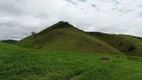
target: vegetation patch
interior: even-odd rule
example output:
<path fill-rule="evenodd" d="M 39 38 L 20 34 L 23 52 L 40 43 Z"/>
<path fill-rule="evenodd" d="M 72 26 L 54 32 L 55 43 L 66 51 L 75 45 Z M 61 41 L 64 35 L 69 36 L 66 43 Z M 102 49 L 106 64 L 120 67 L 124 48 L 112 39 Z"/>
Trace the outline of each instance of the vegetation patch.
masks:
<path fill-rule="evenodd" d="M 142 39 L 138 37 L 126 35 L 119 35 L 113 34 L 109 34 L 98 32 L 87 32 L 87 33 L 95 38 L 96 38 L 103 41 L 107 43 L 111 46 L 115 48 L 123 53 L 127 54 L 128 55 L 138 56 L 142 56 L 141 52 L 142 54 Z"/>

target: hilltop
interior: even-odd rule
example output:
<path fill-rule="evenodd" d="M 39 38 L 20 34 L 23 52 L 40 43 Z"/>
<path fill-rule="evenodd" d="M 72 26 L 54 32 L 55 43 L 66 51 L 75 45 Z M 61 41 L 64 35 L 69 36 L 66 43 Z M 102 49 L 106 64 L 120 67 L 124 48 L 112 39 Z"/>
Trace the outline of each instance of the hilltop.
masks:
<path fill-rule="evenodd" d="M 100 53 L 115 54 L 120 54 L 121 52 L 116 49 L 112 47 L 107 43 L 94 37 L 89 35 L 83 31 L 76 28 L 72 25 L 67 22 L 61 22 L 63 21 L 59 22 L 38 33 L 27 37 L 23 39 L 18 42 L 18 45 L 29 48 L 33 48 L 37 49 L 53 51 L 68 51 L 85 52 L 91 52 L 95 53 L 96 52 Z"/>

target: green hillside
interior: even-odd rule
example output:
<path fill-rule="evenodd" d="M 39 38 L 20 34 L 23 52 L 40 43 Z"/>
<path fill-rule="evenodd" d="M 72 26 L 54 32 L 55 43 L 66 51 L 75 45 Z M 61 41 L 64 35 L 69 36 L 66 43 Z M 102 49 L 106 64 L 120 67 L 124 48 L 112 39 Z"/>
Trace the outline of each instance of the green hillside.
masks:
<path fill-rule="evenodd" d="M 97 38 L 109 44 L 113 47 L 124 53 L 125 53 L 129 55 L 142 56 L 142 39 L 141 38 L 127 35 L 122 35 L 108 34 L 97 32 L 89 32 L 88 34 L 95 37 L 96 38 Z"/>
<path fill-rule="evenodd" d="M 142 80 L 142 67 L 141 69 L 142 63 L 142 58 L 140 57 L 129 57 L 122 55 L 113 55 L 92 53 L 88 53 L 68 52 L 45 51 L 32 50 L 23 48 L 21 48 L 15 45 L 11 45 L 4 43 L 0 43 L 0 80 Z M 106 60 L 100 59 L 102 58 L 109 58 Z"/>
<path fill-rule="evenodd" d="M 116 49 L 112 47 L 107 43 L 91 36 L 85 33 L 85 32 L 78 29 L 69 24 L 70 23 L 64 22 L 60 22 L 56 24 L 40 32 L 41 33 L 34 34 L 18 42 L 18 45 L 28 48 L 32 48 L 45 50 L 52 51 L 70 51 L 87 52 L 95 52 L 102 53 L 117 54 L 121 54 L 119 53 L 121 52 Z"/>

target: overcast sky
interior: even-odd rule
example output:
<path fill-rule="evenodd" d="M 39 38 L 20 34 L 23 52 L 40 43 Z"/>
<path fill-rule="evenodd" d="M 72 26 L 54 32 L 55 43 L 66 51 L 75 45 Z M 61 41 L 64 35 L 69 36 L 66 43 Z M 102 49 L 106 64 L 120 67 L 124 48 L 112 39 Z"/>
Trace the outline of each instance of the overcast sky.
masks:
<path fill-rule="evenodd" d="M 0 40 L 5 39 L 14 39 L 18 40 L 30 35 L 31 32 L 34 31 L 38 32 L 59 21 L 67 21 L 77 27 L 83 30 L 88 31 L 98 31 L 110 33 L 114 33 L 119 34 L 119 33 L 123 34 L 127 34 L 139 36 L 142 36 L 142 0 L 0 0 Z"/>

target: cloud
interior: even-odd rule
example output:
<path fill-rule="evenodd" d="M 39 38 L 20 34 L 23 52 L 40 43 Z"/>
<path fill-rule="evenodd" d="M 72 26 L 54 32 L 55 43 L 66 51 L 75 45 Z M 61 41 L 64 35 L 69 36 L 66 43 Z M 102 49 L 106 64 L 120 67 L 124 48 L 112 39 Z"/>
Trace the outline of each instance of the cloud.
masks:
<path fill-rule="evenodd" d="M 110 33 L 125 34 L 135 35 L 138 36 L 142 36 L 142 8 L 142 0 L 11 0 L 13 1 L 5 0 L 0 0 L 0 39 L 16 39 L 18 40 L 23 38 L 31 34 L 32 30 L 38 32 L 59 21 L 67 21 L 79 28 L 86 31 L 98 31 Z"/>

